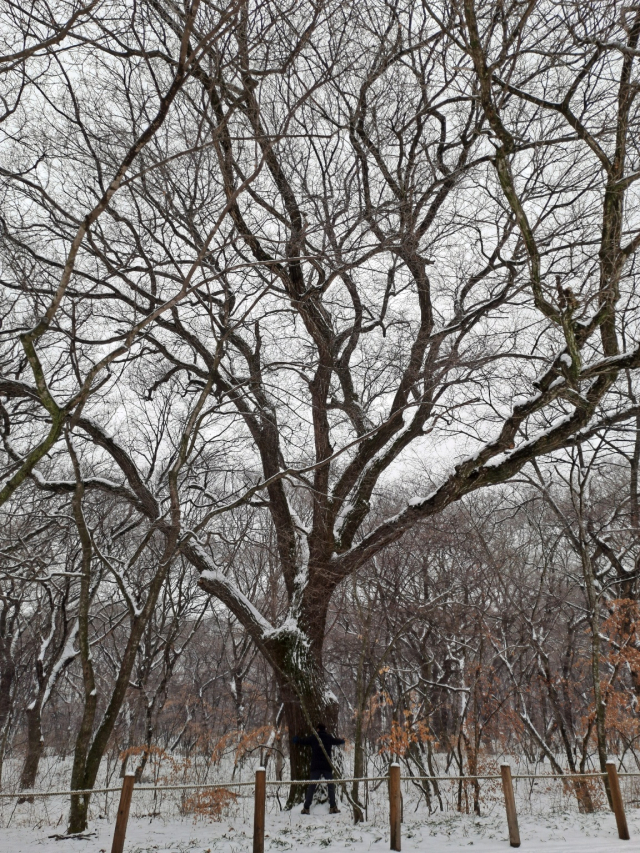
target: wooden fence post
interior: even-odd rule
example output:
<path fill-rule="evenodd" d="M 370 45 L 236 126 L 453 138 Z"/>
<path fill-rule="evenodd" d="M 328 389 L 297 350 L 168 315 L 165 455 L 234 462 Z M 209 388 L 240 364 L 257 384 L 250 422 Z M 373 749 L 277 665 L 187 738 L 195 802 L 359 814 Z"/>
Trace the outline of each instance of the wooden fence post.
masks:
<path fill-rule="evenodd" d="M 122 853 L 123 851 L 129 814 L 132 795 L 135 779 L 135 773 L 127 773 L 124 777 L 123 781 L 114 834 L 111 853 Z"/>
<path fill-rule="evenodd" d="M 255 779 L 254 825 L 253 840 L 253 853 L 264 853 L 265 818 L 266 806 L 266 768 L 260 767 L 256 770 Z"/>
<path fill-rule="evenodd" d="M 517 816 L 510 764 L 503 763 L 500 768 L 506 809 L 509 834 L 510 846 L 516 848 L 520 846 L 520 839 Z"/>
<path fill-rule="evenodd" d="M 394 851 L 401 851 L 401 799 L 400 776 L 400 765 L 396 763 L 391 763 L 389 771 L 389 787 L 390 809 L 390 849 Z"/>
<path fill-rule="evenodd" d="M 629 840 L 630 838 L 619 781 L 615 760 L 606 761 L 606 767 L 613 807 L 615 815 L 619 837 L 622 840 Z"/>

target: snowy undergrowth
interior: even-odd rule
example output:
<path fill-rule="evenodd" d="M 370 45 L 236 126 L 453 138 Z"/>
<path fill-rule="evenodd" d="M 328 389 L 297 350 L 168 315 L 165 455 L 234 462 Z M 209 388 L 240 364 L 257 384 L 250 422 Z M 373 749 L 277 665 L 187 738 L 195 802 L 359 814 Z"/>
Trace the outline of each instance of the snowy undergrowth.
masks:
<path fill-rule="evenodd" d="M 308 818 L 297 811 L 269 813 L 267 820 L 265 851 L 289 851 L 322 850 L 332 853 L 348 850 L 357 853 L 389 850 L 387 826 L 378 823 L 353 826 L 346 810 L 337 816 L 329 815 L 326 806 L 316 806 Z M 632 840 L 628 842 L 618 841 L 613 815 L 604 811 L 591 815 L 579 815 L 574 812 L 529 816 L 520 819 L 521 850 L 539 853 L 601 853 L 634 849 L 640 836 L 640 812 L 632 810 L 628 815 Z M 124 853 L 248 853 L 251 849 L 252 826 L 240 813 L 220 823 L 136 818 L 130 820 Z M 476 818 L 466 815 L 439 813 L 430 817 L 418 811 L 402 825 L 402 851 L 428 851 L 434 853 L 472 848 L 481 853 L 510 850 L 504 815 Z M 95 831 L 89 838 L 59 841 L 49 837 L 54 831 L 50 828 L 32 829 L 21 827 L 4 829 L 0 837 L 0 848 L 8 853 L 107 853 L 111 846 L 113 825 L 105 820 L 98 820 L 94 825 Z"/>
<path fill-rule="evenodd" d="M 604 790 L 594 781 L 593 792 L 601 809 L 591 816 L 577 813 L 575 796 L 556 780 L 521 780 L 515 783 L 523 850 L 577 853 L 635 849 L 640 833 L 640 811 L 634 807 L 640 800 L 640 780 L 636 777 L 621 780 L 633 841 L 619 842 L 613 817 L 605 806 Z M 220 822 L 183 814 L 185 792 L 154 794 L 137 790 L 133 799 L 125 853 L 185 853 L 250 853 L 253 815 L 253 789 L 244 787 L 236 801 L 225 811 Z M 443 807 L 429 815 L 424 800 L 410 783 L 403 783 L 404 811 L 402 850 L 433 853 L 470 848 L 483 852 L 509 850 L 503 798 L 499 781 L 493 780 L 481 783 L 481 818 L 457 812 L 458 788 L 455 782 L 439 784 Z M 384 783 L 369 786 L 367 822 L 353 827 L 347 803 L 342 802 L 342 815 L 329 816 L 326 805 L 314 805 L 311 816 L 281 811 L 288 788 L 282 787 L 278 801 L 275 788 L 268 788 L 266 851 L 276 851 L 381 851 L 389 849 L 388 797 Z M 118 798 L 118 793 L 97 795 L 92 799 L 89 838 L 58 841 L 50 836 L 64 834 L 68 807 L 67 797 L 53 797 L 18 806 L 14 800 L 0 800 L 0 853 L 98 853 L 110 850 Z M 224 757 L 219 764 L 205 768 L 194 764 L 170 780 L 176 783 L 196 780 L 214 782 L 231 779 L 234 770 L 230 758 Z M 62 790 L 68 785 L 69 763 L 47 755 L 38 785 L 47 790 Z M 252 780 L 255 761 L 248 761 L 235 772 L 236 781 Z M 119 787 L 118 764 L 101 775 L 100 782 Z M 514 770 L 548 773 L 548 767 L 520 767 L 512 760 Z M 471 785 L 467 785 L 462 810 L 472 810 Z M 17 771 L 17 766 L 7 766 L 7 782 Z"/>

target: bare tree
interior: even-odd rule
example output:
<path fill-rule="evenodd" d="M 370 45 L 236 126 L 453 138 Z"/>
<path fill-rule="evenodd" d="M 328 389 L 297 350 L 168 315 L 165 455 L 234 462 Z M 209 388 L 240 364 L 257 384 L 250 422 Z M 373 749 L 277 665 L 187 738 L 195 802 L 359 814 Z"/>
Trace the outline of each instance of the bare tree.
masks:
<path fill-rule="evenodd" d="M 638 407 L 621 402 L 617 383 L 639 364 L 634 256 L 640 235 L 630 199 L 639 173 L 635 72 L 640 13 L 602 3 L 583 11 L 571 3 L 503 5 L 448 2 L 422 7 L 398 1 L 379 9 L 366 4 L 241 2 L 220 8 L 203 0 L 196 11 L 160 1 L 144 6 L 145 48 L 107 32 L 101 51 L 148 68 L 159 105 L 150 120 L 127 125 L 127 141 L 98 145 L 70 99 L 64 118 L 83 148 L 77 174 L 99 175 L 100 189 L 81 222 L 17 168 L 7 177 L 14 211 L 5 228 L 12 327 L 6 330 L 5 407 L 6 499 L 30 476 L 44 490 L 73 493 L 77 522 L 85 496 L 108 493 L 129 506 L 136 520 L 163 539 L 162 566 L 181 555 L 198 570 L 200 587 L 228 607 L 274 671 L 291 738 L 324 717 L 335 721 L 338 707 L 327 687 L 323 653 L 331 596 L 340 584 L 411 529 L 479 489 L 508 481 L 534 459 L 571 445 L 611 421 L 636 416 Z M 224 537 L 249 505 L 256 527 L 272 529 L 272 595 L 264 595 L 263 580 L 226 570 Z M 60 253 L 29 250 L 30 235 L 56 237 Z M 381 498 L 399 475 L 407 487 L 392 507 Z M 56 355 L 43 367 L 37 349 L 48 334 Z M 292 775 L 305 775 L 304 756 L 292 745 Z M 124 90 L 128 111 L 139 116 L 140 93 Z M 46 275 L 47 287 L 27 286 L 33 268 Z M 60 477 L 76 445 L 75 477 Z"/>

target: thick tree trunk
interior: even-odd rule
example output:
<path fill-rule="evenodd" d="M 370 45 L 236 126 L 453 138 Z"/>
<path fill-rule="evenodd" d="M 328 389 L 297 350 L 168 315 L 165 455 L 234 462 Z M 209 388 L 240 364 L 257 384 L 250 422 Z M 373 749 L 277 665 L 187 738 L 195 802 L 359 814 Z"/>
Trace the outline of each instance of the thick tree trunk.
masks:
<path fill-rule="evenodd" d="M 323 722 L 329 730 L 335 732 L 338 719 L 338 702 L 327 688 L 322 660 L 322 651 L 329 602 L 338 579 L 330 562 L 315 566 L 303 574 L 316 580 L 298 584 L 291 590 L 289 616 L 280 627 L 274 628 L 256 618 L 256 612 L 229 581 L 212 568 L 208 557 L 203 550 L 191 545 L 184 549 L 184 553 L 202 573 L 199 583 L 202 589 L 224 602 L 244 626 L 273 670 L 283 703 L 289 741 L 291 779 L 309 779 L 310 751 L 293 743 L 293 737 L 311 734 L 319 722 Z M 291 808 L 304 798 L 304 786 L 291 785 L 286 808 Z"/>
<path fill-rule="evenodd" d="M 0 786 L 1 788 L 2 774 L 6 745 L 8 741 L 13 709 L 14 693 L 15 666 L 11 656 L 3 654 L 0 658 L 0 664 L 1 668 L 0 677 Z M 0 651 L 4 651 L 1 646 Z"/>
<path fill-rule="evenodd" d="M 293 737 L 310 735 L 321 721 L 331 730 L 335 730 L 338 717 L 338 702 L 327 689 L 321 661 L 323 634 L 317 629 L 310 638 L 302 629 L 295 627 L 282 629 L 269 642 L 270 661 L 274 669 L 283 703 L 289 741 L 291 779 L 308 779 L 310 770 L 310 749 L 293 743 Z M 286 808 L 291 808 L 304 799 L 304 786 L 291 785 Z M 322 611 L 315 623 L 324 625 Z"/>
<path fill-rule="evenodd" d="M 85 697 L 85 704 L 80 728 L 76 739 L 71 779 L 71 790 L 85 790 L 92 787 L 97 773 L 97 767 L 95 774 L 90 774 L 87 757 L 91 742 L 91 738 L 96 709 L 96 696 L 93 691 Z M 90 795 L 79 795 L 73 794 L 71 798 L 69 820 L 67 834 L 76 834 L 86 830 Z"/>
<path fill-rule="evenodd" d="M 19 786 L 21 790 L 33 789 L 36 780 L 40 762 L 44 748 L 44 742 L 41 724 L 41 703 L 37 701 L 26 710 L 27 724 L 27 751 L 21 774 Z M 25 797 L 17 802 L 32 801 L 32 797 Z"/>
<path fill-rule="evenodd" d="M 138 784 L 142 781 L 143 774 L 149 759 L 155 728 L 153 716 L 154 708 L 154 703 L 147 701 L 145 709 L 146 726 L 145 731 L 145 748 L 142 753 L 138 764 L 135 770 L 135 783 Z"/>
<path fill-rule="evenodd" d="M 325 689 L 325 684 L 319 673 L 302 670 L 298 672 L 289 672 L 290 678 L 279 682 L 284 705 L 284 712 L 288 730 L 291 779 L 308 779 L 310 771 L 310 749 L 293 743 L 293 737 L 312 734 L 318 723 L 323 722 L 330 731 L 335 730 L 338 714 L 337 702 Z M 304 799 L 305 786 L 291 786 L 286 806 L 289 809 Z"/>
<path fill-rule="evenodd" d="M 7 722 L 11 714 L 14 693 L 13 688 L 15 676 L 15 665 L 11 656 L 8 653 L 0 658 L 1 669 L 0 676 L 0 731 L 4 731 Z"/>

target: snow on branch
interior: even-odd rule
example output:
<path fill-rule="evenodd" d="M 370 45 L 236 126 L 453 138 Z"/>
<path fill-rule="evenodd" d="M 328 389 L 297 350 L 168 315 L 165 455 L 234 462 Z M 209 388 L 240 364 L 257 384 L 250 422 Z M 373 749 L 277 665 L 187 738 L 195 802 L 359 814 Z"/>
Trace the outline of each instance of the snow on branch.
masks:
<path fill-rule="evenodd" d="M 275 631 L 271 624 L 233 582 L 218 569 L 213 560 L 199 543 L 191 539 L 182 549 L 184 554 L 200 572 L 199 585 L 204 591 L 214 596 L 224 603 L 239 620 L 255 641 L 261 642 Z"/>

